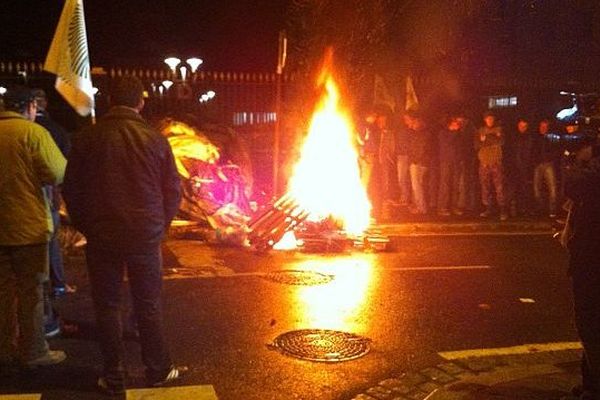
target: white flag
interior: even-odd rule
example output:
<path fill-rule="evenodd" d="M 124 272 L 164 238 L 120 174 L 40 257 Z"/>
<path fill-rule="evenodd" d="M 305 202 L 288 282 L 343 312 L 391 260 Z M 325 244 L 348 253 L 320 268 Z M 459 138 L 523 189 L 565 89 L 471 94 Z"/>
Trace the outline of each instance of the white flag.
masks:
<path fill-rule="evenodd" d="M 408 76 L 406 80 L 406 90 L 405 111 L 416 111 L 419 107 L 419 103 L 414 87 L 412 77 Z"/>
<path fill-rule="evenodd" d="M 55 88 L 76 111 L 82 116 L 88 116 L 94 109 L 94 98 L 87 42 L 83 4 L 83 0 L 66 0 L 57 28 L 44 65 L 44 70 L 57 75 Z"/>

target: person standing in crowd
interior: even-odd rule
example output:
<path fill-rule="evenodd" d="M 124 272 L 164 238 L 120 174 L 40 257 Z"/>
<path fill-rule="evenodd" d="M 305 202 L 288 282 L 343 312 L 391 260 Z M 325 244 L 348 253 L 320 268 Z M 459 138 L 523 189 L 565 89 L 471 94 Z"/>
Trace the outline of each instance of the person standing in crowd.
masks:
<path fill-rule="evenodd" d="M 58 237 L 58 233 L 60 226 L 60 207 L 61 199 L 59 186 L 48 185 L 44 188 L 48 197 L 54 226 L 54 233 L 50 240 L 49 245 L 50 284 L 45 289 L 46 302 L 45 313 L 45 327 L 46 337 L 52 337 L 60 333 L 60 328 L 59 319 L 54 309 L 48 296 L 50 291 L 55 298 L 66 294 L 75 292 L 75 288 L 67 284 L 64 277 L 64 267 L 61 247 Z M 35 122 L 42 126 L 48 131 L 64 157 L 67 157 L 70 146 L 70 141 L 67 132 L 51 118 L 47 110 L 48 102 L 45 91 L 41 89 L 35 89 L 33 92 L 36 100 L 37 110 Z"/>
<path fill-rule="evenodd" d="M 441 131 L 438 136 L 439 172 L 440 178 L 439 182 L 438 201 L 438 215 L 446 217 L 451 215 L 451 211 L 456 215 L 462 215 L 465 205 L 465 194 L 464 190 L 465 174 L 465 161 L 463 158 L 462 139 L 460 122 L 456 116 L 452 116 L 447 123 L 446 128 Z"/>
<path fill-rule="evenodd" d="M 555 218 L 557 210 L 557 182 L 555 168 L 555 163 L 559 161 L 561 150 L 558 144 L 549 137 L 550 125 L 549 120 L 545 119 L 539 122 L 538 132 L 535 136 L 533 148 L 534 159 L 535 167 L 534 165 L 533 186 L 534 195 L 538 208 L 538 212 L 547 214 L 551 218 Z M 543 195 L 544 185 L 548 194 L 548 205 L 546 206 Z"/>
<path fill-rule="evenodd" d="M 396 132 L 396 138 L 395 142 L 396 148 L 396 167 L 399 190 L 400 190 L 400 206 L 406 207 L 410 204 L 411 190 L 408 153 L 408 135 L 407 130 L 411 119 L 409 115 L 405 113 L 402 115 L 402 119 Z"/>
<path fill-rule="evenodd" d="M 64 351 L 50 350 L 44 336 L 44 284 L 48 279 L 48 243 L 54 230 L 47 196 L 43 189 L 43 185 L 56 185 L 61 183 L 64 175 L 66 161 L 46 130 L 34 122 L 37 106 L 33 92 L 24 86 L 8 89 L 3 99 L 5 111 L 0 112 L 0 345 L 0 364 L 4 367 L 19 361 L 27 367 L 34 367 L 61 363 L 66 357 Z"/>
<path fill-rule="evenodd" d="M 166 138 L 152 128 L 139 114 L 144 105 L 143 86 L 138 78 L 125 76 L 115 81 L 110 96 L 112 106 L 106 115 L 74 137 L 66 173 L 63 194 L 72 223 L 87 237 L 86 258 L 104 365 L 104 374 L 98 380 L 98 388 L 112 395 L 125 392 L 125 375 L 123 335 L 121 310 L 122 302 L 121 294 L 125 270 L 133 299 L 133 307 L 137 324 L 148 386 L 161 386 L 179 378 L 187 371 L 187 367 L 178 367 L 173 364 L 163 332 L 160 298 L 162 283 L 162 267 L 160 243 L 178 209 L 180 198 L 180 184 L 172 151 Z"/>
<path fill-rule="evenodd" d="M 373 189 L 372 178 L 375 165 L 377 161 L 379 145 L 379 131 L 375 129 L 375 122 L 377 115 L 374 110 L 371 110 L 366 113 L 361 127 L 358 133 L 357 138 L 360 150 L 360 156 L 359 161 L 362 185 L 368 190 L 371 199 L 375 198 L 372 194 Z"/>
<path fill-rule="evenodd" d="M 504 136 L 502 128 L 497 123 L 496 116 L 490 112 L 484 113 L 484 124 L 477 132 L 475 140 L 475 145 L 479 162 L 479 174 L 481 189 L 481 201 L 486 209 L 479 215 L 482 217 L 489 217 L 492 213 L 492 185 L 495 192 L 496 202 L 500 210 L 500 220 L 504 221 L 509 218 L 505 206 L 503 169 L 502 167 Z"/>
<path fill-rule="evenodd" d="M 569 250 L 569 274 L 571 275 L 576 326 L 583 346 L 581 367 L 582 375 L 582 385 L 577 391 L 579 400 L 600 400 L 600 253 L 597 248 L 600 238 L 600 148 L 596 146 L 586 146 L 576 153 L 574 164 L 565 167 L 565 193 L 571 205 L 567 222 L 561 241 Z"/>
<path fill-rule="evenodd" d="M 473 138 L 476 132 L 476 129 L 472 121 L 467 118 L 464 113 L 456 113 L 456 119 L 460 126 L 461 148 L 462 153 L 461 157 L 464 161 L 465 166 L 464 171 L 464 184 L 465 206 L 465 211 L 472 212 L 476 210 L 479 197 L 478 194 L 477 175 L 477 167 L 478 163 L 473 142 Z"/>
<path fill-rule="evenodd" d="M 431 135 L 429 129 L 419 114 L 412 112 L 410 115 L 410 123 L 407 130 L 407 149 L 409 161 L 409 168 L 412 191 L 412 199 L 413 203 L 409 211 L 413 214 L 427 214 L 428 208 L 426 194 L 426 179 L 429 166 L 431 146 Z"/>
<path fill-rule="evenodd" d="M 532 209 L 532 179 L 533 175 L 532 154 L 532 134 L 529 128 L 529 121 L 522 117 L 518 119 L 515 133 L 511 139 L 512 143 L 512 156 L 513 180 L 512 184 L 513 188 L 513 198 L 515 202 L 516 214 L 529 214 Z"/>
<path fill-rule="evenodd" d="M 392 177 L 395 172 L 396 167 L 395 140 L 395 134 L 391 126 L 392 112 L 387 106 L 381 106 L 377 111 L 374 127 L 375 136 L 379 138 L 378 159 L 377 173 L 380 179 L 379 202 L 382 206 L 382 208 L 386 208 L 393 203 L 392 188 Z"/>

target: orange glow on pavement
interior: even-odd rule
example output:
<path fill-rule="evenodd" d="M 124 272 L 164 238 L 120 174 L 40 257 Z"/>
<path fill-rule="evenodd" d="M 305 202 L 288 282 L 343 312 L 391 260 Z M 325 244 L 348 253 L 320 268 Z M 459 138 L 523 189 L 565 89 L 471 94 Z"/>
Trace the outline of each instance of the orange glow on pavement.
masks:
<path fill-rule="evenodd" d="M 314 271 L 335 276 L 331 282 L 321 285 L 299 287 L 297 295 L 301 305 L 297 309 L 297 319 L 307 326 L 351 332 L 361 332 L 368 331 L 366 324 L 368 320 L 365 315 L 374 275 L 374 265 L 371 255 L 363 255 L 359 257 L 314 260 L 306 261 L 297 265 L 297 269 Z"/>

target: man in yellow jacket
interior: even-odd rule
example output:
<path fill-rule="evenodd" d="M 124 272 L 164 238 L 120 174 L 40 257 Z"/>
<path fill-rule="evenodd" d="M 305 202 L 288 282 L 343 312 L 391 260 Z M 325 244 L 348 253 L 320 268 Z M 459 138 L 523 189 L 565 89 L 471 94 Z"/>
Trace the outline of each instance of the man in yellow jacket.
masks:
<path fill-rule="evenodd" d="M 66 161 L 46 130 L 33 122 L 36 114 L 36 102 L 31 90 L 24 87 L 14 87 L 3 96 L 4 111 L 0 111 L 0 368 L 20 362 L 28 367 L 34 367 L 59 363 L 67 357 L 63 351 L 50 351 L 44 336 L 43 313 L 43 284 L 48 278 L 48 243 L 53 231 L 53 226 L 48 201 L 42 189 L 44 185 L 60 184 L 64 176 Z"/>

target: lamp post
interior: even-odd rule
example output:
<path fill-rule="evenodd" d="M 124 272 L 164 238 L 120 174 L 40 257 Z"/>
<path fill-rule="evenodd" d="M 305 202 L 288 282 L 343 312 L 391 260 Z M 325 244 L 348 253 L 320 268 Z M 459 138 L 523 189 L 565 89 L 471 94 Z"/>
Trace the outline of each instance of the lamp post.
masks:
<path fill-rule="evenodd" d="M 181 82 L 185 83 L 186 81 L 188 70 L 189 69 L 195 79 L 195 74 L 198 68 L 203 62 L 203 60 L 197 57 L 191 57 L 185 60 L 184 66 L 179 64 L 182 64 L 182 60 L 176 57 L 169 57 L 164 60 L 164 62 L 170 69 L 172 73 L 174 79 L 177 80 L 177 74 L 178 70 L 181 78 Z"/>

